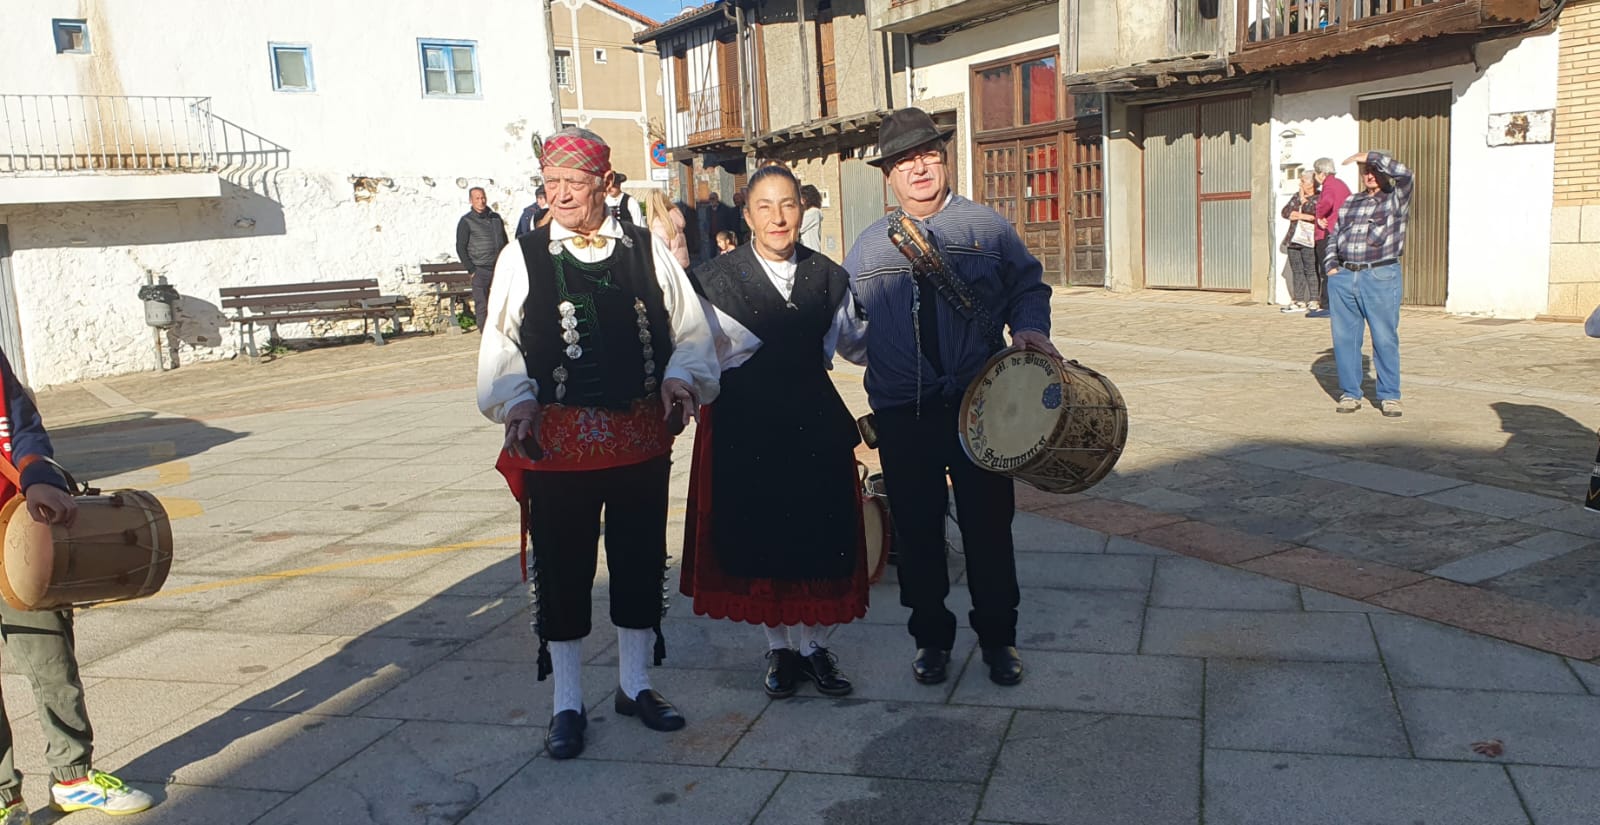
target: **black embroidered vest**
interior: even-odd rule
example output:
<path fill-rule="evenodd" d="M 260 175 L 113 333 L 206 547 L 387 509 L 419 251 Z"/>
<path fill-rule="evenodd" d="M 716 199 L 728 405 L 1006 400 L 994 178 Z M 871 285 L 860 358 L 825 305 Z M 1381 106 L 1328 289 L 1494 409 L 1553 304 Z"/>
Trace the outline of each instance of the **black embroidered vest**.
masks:
<path fill-rule="evenodd" d="M 529 291 L 520 328 L 520 342 L 528 375 L 537 382 L 539 403 L 626 409 L 636 400 L 653 394 L 661 381 L 673 349 L 670 323 L 655 273 L 650 232 L 625 223 L 623 240 L 610 239 L 611 256 L 595 264 L 582 263 L 559 244 L 553 249 L 548 224 L 518 238 L 529 273 Z M 561 306 L 564 302 L 572 303 L 580 353 L 575 359 L 563 335 Z M 646 357 L 636 301 L 642 302 L 649 334 L 650 358 Z M 557 400 L 558 374 L 565 376 L 565 396 Z M 654 369 L 646 373 L 647 361 Z"/>

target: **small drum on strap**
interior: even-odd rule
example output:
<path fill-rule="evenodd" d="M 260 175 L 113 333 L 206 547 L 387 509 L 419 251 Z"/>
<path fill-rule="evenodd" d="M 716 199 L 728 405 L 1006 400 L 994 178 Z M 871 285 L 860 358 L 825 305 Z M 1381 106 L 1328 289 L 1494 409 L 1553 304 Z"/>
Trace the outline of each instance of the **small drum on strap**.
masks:
<path fill-rule="evenodd" d="M 967 456 L 981 468 L 1011 476 L 1048 493 L 1071 493 L 1085 490 L 1106 476 L 1119 458 L 1127 440 L 1128 421 L 1126 405 L 1114 384 L 1106 377 L 1073 361 L 1064 362 L 1046 353 L 1010 348 L 993 357 L 966 391 L 960 410 L 959 435 Z"/>
<path fill-rule="evenodd" d="M 15 609 L 35 611 L 57 610 L 144 597 L 159 591 L 169 574 L 173 558 L 173 538 L 168 515 L 154 495 L 142 490 L 116 490 L 104 494 L 79 484 L 63 469 L 79 510 L 71 527 L 39 523 L 28 514 L 23 496 L 17 494 L 0 509 L 0 596 Z"/>

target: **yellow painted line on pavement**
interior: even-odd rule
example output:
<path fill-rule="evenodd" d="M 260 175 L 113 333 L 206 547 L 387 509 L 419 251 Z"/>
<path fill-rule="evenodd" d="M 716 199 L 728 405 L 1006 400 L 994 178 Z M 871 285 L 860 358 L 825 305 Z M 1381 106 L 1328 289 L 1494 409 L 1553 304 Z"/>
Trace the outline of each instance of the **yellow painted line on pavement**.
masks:
<path fill-rule="evenodd" d="M 154 468 L 157 473 L 157 479 L 154 486 L 159 487 L 173 486 L 188 482 L 191 477 L 191 469 L 188 463 L 184 461 L 174 461 L 158 465 Z"/>
<path fill-rule="evenodd" d="M 514 545 L 520 539 L 516 534 L 493 538 L 398 552 L 341 562 L 209 582 L 161 591 L 146 598 L 155 599 L 193 594 L 236 586 L 297 578 L 392 562 L 441 554 L 505 543 Z M 669 508 L 668 517 L 685 514 L 686 507 Z M 168 507 L 170 516 L 172 507 L 163 499 L 163 505 Z M 178 499 L 172 502 L 182 502 L 190 500 Z"/>
<path fill-rule="evenodd" d="M 393 553 L 348 561 L 235 578 L 161 591 L 148 597 L 154 599 L 186 595 L 242 585 L 302 577 L 385 563 L 446 553 L 504 543 L 515 543 L 519 537 L 513 535 Z"/>
<path fill-rule="evenodd" d="M 204 507 L 197 500 L 185 498 L 173 498 L 157 496 L 158 500 L 166 512 L 169 520 L 177 520 L 196 517 L 205 513 Z"/>

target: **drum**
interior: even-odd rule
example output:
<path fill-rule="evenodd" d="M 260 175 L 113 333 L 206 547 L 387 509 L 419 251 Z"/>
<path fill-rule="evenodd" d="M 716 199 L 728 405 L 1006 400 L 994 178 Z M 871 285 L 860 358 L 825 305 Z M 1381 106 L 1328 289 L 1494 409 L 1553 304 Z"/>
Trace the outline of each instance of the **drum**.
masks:
<path fill-rule="evenodd" d="M 10 606 L 23 610 L 54 610 L 138 598 L 158 592 L 168 576 L 173 558 L 173 537 L 167 513 L 153 494 L 139 490 L 120 490 L 101 495 L 77 496 L 78 514 L 71 528 L 38 523 L 27 512 L 23 497 L 15 496 L 0 509 L 0 529 L 3 533 L 3 548 L 0 552 L 0 594 Z"/>
<path fill-rule="evenodd" d="M 881 473 L 868 475 L 867 467 L 858 463 L 858 471 L 861 477 L 862 521 L 866 551 L 866 562 L 869 584 L 876 584 L 883 576 L 887 565 L 893 558 L 893 534 L 887 498 Z"/>
<path fill-rule="evenodd" d="M 1085 490 L 1109 474 L 1126 444 L 1128 424 L 1126 405 L 1114 384 L 1104 376 L 1073 361 L 1064 362 L 1047 354 L 1013 348 L 1001 352 L 990 360 L 965 393 L 960 412 L 960 436 L 965 452 L 978 467 L 1011 476 L 1048 493 L 1071 493 Z"/>

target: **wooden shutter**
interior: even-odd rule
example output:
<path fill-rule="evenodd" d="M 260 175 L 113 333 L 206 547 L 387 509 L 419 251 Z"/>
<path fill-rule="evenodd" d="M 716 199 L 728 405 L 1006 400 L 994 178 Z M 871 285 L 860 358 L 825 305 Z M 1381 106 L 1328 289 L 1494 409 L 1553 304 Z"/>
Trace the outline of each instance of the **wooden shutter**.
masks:
<path fill-rule="evenodd" d="M 829 0 L 823 0 L 819 4 L 817 22 L 817 52 L 819 60 L 818 78 L 820 95 L 820 117 L 828 117 L 838 114 L 837 83 L 834 37 L 834 17 Z"/>
<path fill-rule="evenodd" d="M 718 36 L 717 44 L 718 66 L 720 89 L 721 117 L 720 122 L 724 135 L 736 135 L 741 131 L 740 116 L 740 101 L 738 45 L 736 35 L 731 32 Z"/>
<path fill-rule="evenodd" d="M 687 49 L 672 57 L 675 108 L 680 112 L 688 112 L 690 108 L 690 98 L 688 60 Z"/>

